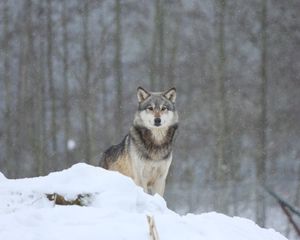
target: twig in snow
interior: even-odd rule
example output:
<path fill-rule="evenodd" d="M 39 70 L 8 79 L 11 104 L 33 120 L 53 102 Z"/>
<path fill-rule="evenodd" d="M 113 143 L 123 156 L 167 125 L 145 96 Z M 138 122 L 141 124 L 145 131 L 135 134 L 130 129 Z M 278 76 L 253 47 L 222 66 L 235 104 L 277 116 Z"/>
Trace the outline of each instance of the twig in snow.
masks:
<path fill-rule="evenodd" d="M 56 193 L 51 193 L 53 194 L 46 194 L 46 195 L 49 200 L 54 202 L 54 204 L 59 205 L 72 205 L 85 206 L 87 205 L 87 201 L 86 200 L 92 196 L 89 194 L 79 194 L 75 199 L 71 200 L 66 200 L 63 196 Z"/>
<path fill-rule="evenodd" d="M 147 219 L 149 227 L 149 239 L 152 240 L 159 240 L 159 236 L 156 228 L 155 223 L 153 216 L 151 216 L 147 215 Z"/>

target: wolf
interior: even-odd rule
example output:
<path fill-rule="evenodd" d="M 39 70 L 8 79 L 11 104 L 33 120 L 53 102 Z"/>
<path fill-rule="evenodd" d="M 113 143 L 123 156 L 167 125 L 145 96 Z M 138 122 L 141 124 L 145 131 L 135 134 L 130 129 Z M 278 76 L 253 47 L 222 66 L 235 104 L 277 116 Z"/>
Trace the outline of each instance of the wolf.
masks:
<path fill-rule="evenodd" d="M 157 193 L 163 196 L 165 188 L 166 179 L 172 159 L 172 147 L 176 131 L 178 128 L 178 114 L 175 106 L 176 94 L 176 89 L 172 88 L 166 91 L 160 92 L 150 92 L 141 87 L 137 87 L 137 92 L 138 108 L 134 116 L 134 120 L 129 132 L 119 144 L 112 146 L 104 152 L 100 161 L 100 166 L 109 170 L 117 171 L 132 178 L 136 184 L 142 187 L 144 191 L 152 195 Z"/>

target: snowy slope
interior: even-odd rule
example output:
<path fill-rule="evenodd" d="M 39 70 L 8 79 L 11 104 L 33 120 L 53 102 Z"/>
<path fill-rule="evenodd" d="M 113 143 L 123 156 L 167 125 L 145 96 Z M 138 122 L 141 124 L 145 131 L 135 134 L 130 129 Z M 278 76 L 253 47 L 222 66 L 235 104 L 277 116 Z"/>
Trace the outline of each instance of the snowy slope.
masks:
<path fill-rule="evenodd" d="M 12 180 L 6 179 L 0 172 L 0 239 L 21 240 L 50 240 L 67 239 L 78 240 L 87 239 L 91 240 L 108 239 L 149 239 L 149 228 L 146 216 L 150 215 L 154 217 L 160 239 L 181 239 L 217 240 L 221 239 L 240 240 L 284 240 L 285 238 L 273 230 L 262 229 L 249 220 L 236 217 L 232 218 L 221 214 L 209 213 L 198 215 L 189 214 L 185 216 L 181 216 L 168 209 L 163 198 L 157 195 L 153 196 L 147 195 L 128 178 L 115 172 L 111 172 L 95 167 L 84 164 L 77 164 L 69 169 L 60 172 L 56 172 L 44 177 Z M 59 206 L 48 200 L 45 194 L 57 193 L 70 200 L 76 198 L 78 194 L 89 194 L 85 201 L 86 207 L 74 206 Z"/>

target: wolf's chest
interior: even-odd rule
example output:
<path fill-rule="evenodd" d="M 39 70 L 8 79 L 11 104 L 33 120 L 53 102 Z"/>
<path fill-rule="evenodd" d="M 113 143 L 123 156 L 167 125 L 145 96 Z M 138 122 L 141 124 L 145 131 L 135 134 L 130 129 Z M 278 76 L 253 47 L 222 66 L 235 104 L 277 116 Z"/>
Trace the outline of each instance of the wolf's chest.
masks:
<path fill-rule="evenodd" d="M 159 160 L 151 160 L 142 158 L 136 151 L 132 151 L 130 155 L 131 155 L 132 160 L 134 167 L 134 169 L 139 172 L 137 172 L 136 175 L 148 180 L 149 181 L 154 181 L 159 178 L 164 177 L 162 178 L 166 177 L 169 168 L 172 160 L 172 155 L 170 155 L 167 159 Z"/>
<path fill-rule="evenodd" d="M 148 179 L 148 181 L 153 182 L 157 179 L 162 178 L 164 178 L 167 174 L 171 162 L 171 158 L 167 159 L 161 160 L 160 161 L 146 160 L 140 159 L 138 162 L 140 170 L 141 168 L 141 173 L 144 178 Z"/>

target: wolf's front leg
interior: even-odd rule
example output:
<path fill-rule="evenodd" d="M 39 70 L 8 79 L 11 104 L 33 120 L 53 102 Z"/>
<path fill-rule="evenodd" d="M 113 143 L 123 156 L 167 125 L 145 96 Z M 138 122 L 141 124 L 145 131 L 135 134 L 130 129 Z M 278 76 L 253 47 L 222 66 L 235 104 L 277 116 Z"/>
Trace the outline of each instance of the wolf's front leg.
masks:
<path fill-rule="evenodd" d="M 149 193 L 147 194 L 151 194 L 153 193 L 149 192 L 150 188 L 149 190 L 149 185 L 148 187 L 146 180 L 145 182 L 141 176 L 137 176 L 134 178 L 134 182 L 137 183 L 135 184 L 143 188 L 144 192 Z"/>
<path fill-rule="evenodd" d="M 165 178 L 160 178 L 158 179 L 157 179 L 151 187 L 151 193 L 149 194 L 155 195 L 153 194 L 157 193 L 163 197 L 165 188 L 165 184 L 166 180 Z"/>

